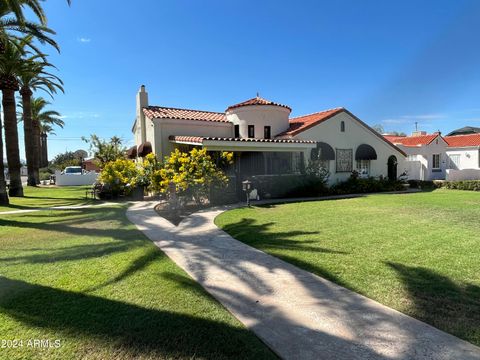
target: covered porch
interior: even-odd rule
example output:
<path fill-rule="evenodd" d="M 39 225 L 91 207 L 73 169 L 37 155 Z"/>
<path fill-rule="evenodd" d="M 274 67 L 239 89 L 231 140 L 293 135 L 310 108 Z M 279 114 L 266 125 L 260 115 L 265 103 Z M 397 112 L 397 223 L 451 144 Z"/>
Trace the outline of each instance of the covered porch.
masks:
<path fill-rule="evenodd" d="M 216 138 L 188 137 L 183 136 L 171 136 L 170 141 L 178 148 L 183 151 L 188 151 L 195 147 L 201 147 L 214 154 L 223 151 L 234 152 L 234 164 L 224 169 L 230 180 L 228 187 L 222 194 L 223 198 L 232 196 L 238 199 L 243 198 L 244 194 L 242 190 L 241 182 L 246 179 L 250 179 L 258 184 L 276 184 L 281 179 L 280 183 L 294 183 L 293 178 L 298 178 L 302 173 L 305 167 L 305 153 L 316 146 L 316 142 L 312 141 L 290 140 L 260 139 Z"/>
<path fill-rule="evenodd" d="M 198 137 L 184 136 L 171 136 L 169 140 L 177 147 L 182 150 L 187 151 L 194 147 L 201 147 L 210 152 L 228 151 L 234 153 L 234 163 L 231 169 L 226 169 L 229 175 L 235 175 L 241 178 L 245 178 L 250 176 L 267 175 L 277 175 L 298 174 L 302 173 L 305 166 L 305 152 L 316 147 L 316 142 L 310 141 L 279 139 L 255 139 L 233 138 Z"/>

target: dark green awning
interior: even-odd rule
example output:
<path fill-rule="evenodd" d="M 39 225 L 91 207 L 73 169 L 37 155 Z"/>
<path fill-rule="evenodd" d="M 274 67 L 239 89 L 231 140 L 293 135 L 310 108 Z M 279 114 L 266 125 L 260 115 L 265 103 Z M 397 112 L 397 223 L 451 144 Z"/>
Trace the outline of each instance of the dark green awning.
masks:
<path fill-rule="evenodd" d="M 318 142 L 316 148 L 311 150 L 311 158 L 312 160 L 316 159 L 321 160 L 334 160 L 335 158 L 335 153 L 333 149 L 329 144 L 322 142 Z"/>
<path fill-rule="evenodd" d="M 374 148 L 371 146 L 367 144 L 361 144 L 357 149 L 355 155 L 355 160 L 376 160 L 377 158 L 377 154 Z"/>

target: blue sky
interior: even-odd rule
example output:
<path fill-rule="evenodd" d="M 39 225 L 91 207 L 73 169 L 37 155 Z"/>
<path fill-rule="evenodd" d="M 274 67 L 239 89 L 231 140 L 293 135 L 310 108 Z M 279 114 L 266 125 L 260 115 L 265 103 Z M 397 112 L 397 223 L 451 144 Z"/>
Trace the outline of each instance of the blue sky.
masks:
<path fill-rule="evenodd" d="M 120 136 L 128 146 L 132 141 L 131 128 L 135 113 L 135 94 L 141 83 L 146 85 L 151 104 L 222 111 L 229 105 L 255 96 L 257 91 L 265 98 L 287 104 L 293 108 L 293 117 L 343 105 L 370 125 L 380 123 L 388 130 L 411 132 L 418 121 L 420 128 L 431 132 L 440 129 L 443 133 L 465 125 L 480 126 L 480 47 L 477 42 L 480 31 L 480 1 L 375 1 L 371 0 L 307 1 L 230 1 L 146 0 L 134 2 L 119 0 L 74 0 L 70 8 L 64 1 L 52 0 L 45 4 L 50 26 L 55 29 L 62 51 L 59 56 L 51 50 L 51 61 L 56 64 L 66 87 L 66 94 L 57 96 L 52 107 L 63 114 L 67 126 L 49 139 L 50 158 L 60 152 L 87 147 L 79 138 L 94 133 L 102 137 Z"/>

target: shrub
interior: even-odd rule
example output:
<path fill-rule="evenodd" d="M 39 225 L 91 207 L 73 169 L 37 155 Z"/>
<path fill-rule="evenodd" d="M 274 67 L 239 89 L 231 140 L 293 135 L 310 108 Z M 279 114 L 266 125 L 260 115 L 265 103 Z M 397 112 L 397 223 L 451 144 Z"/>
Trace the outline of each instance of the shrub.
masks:
<path fill-rule="evenodd" d="M 162 193 L 169 193 L 170 183 L 174 186 L 176 194 L 186 199 L 193 199 L 198 205 L 210 198 L 210 189 L 215 186 L 222 187 L 228 183 L 228 178 L 205 149 L 200 149 L 194 148 L 189 153 L 184 153 L 177 149 L 165 158 L 164 164 L 158 169 L 152 171 L 151 178 L 151 188 Z M 226 163 L 231 163 L 233 158 L 233 153 L 221 152 L 220 160 Z"/>
<path fill-rule="evenodd" d="M 54 173 L 54 170 L 50 168 L 42 168 L 40 169 L 39 170 L 39 175 L 40 181 L 47 180 L 49 180 L 51 175 L 55 174 Z"/>
<path fill-rule="evenodd" d="M 252 176 L 251 179 L 253 188 L 257 189 L 260 198 L 305 197 L 310 197 L 327 195 L 329 191 L 324 177 L 320 177 L 312 175 L 300 175 L 292 174 L 290 175 L 266 175 Z"/>
<path fill-rule="evenodd" d="M 153 153 L 149 153 L 143 160 L 142 166 L 137 176 L 136 184 L 150 190 L 154 190 L 151 185 L 152 185 L 152 180 L 155 172 L 161 169 L 162 165 Z"/>
<path fill-rule="evenodd" d="M 132 190 L 136 185 L 136 182 L 139 174 L 139 170 L 133 161 L 124 159 L 117 159 L 117 160 L 105 163 L 104 167 L 100 175 L 99 179 L 111 193 L 113 196 L 117 196 L 121 194 L 129 195 Z"/>
<path fill-rule="evenodd" d="M 471 191 L 480 191 L 480 180 L 465 180 L 461 181 L 445 181 L 441 183 L 441 187 L 443 187 L 447 189 L 466 190 Z"/>
<path fill-rule="evenodd" d="M 440 186 L 435 182 L 434 181 L 414 180 L 409 180 L 407 181 L 410 186 L 410 188 L 427 189 L 433 189 Z"/>
<path fill-rule="evenodd" d="M 330 190 L 332 194 L 336 194 L 341 195 L 345 194 L 366 193 L 378 192 L 393 191 L 400 191 L 405 189 L 401 181 L 393 181 L 383 178 L 379 179 L 371 178 L 359 178 L 353 174 L 347 181 L 333 185 Z"/>

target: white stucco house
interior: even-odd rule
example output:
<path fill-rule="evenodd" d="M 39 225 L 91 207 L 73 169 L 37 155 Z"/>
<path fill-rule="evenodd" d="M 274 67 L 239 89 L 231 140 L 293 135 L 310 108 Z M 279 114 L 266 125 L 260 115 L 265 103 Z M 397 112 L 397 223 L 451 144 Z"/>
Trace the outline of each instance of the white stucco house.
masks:
<path fill-rule="evenodd" d="M 447 180 L 467 180 L 480 179 L 480 133 L 473 133 L 465 135 L 446 136 L 445 141 L 449 144 L 446 151 L 449 161 L 446 177 Z"/>
<path fill-rule="evenodd" d="M 442 137 L 439 132 L 428 134 L 423 131 L 416 131 L 410 136 L 401 136 L 383 135 L 386 139 L 400 148 L 407 154 L 407 160 L 405 164 L 408 174 L 409 179 L 422 180 L 467 180 L 480 179 L 480 133 L 475 133 L 464 135 L 457 135 Z"/>
<path fill-rule="evenodd" d="M 355 169 L 365 176 L 395 178 L 404 171 L 405 153 L 344 108 L 336 108 L 298 117 L 290 117 L 291 107 L 258 97 L 230 106 L 223 112 L 215 112 L 150 105 L 144 85 L 137 94 L 137 103 L 136 116 L 132 129 L 136 145 L 129 150 L 129 158 L 142 157 L 152 151 L 161 159 L 168 155 L 176 148 L 188 150 L 194 147 L 205 148 L 209 151 L 232 151 L 235 155 L 234 175 L 239 179 L 244 179 L 250 176 L 268 176 L 300 173 L 312 156 L 317 156 L 330 173 L 330 183 L 346 180 Z"/>
<path fill-rule="evenodd" d="M 439 132 L 428 134 L 423 131 L 416 131 L 410 136 L 401 136 L 383 135 L 386 139 L 400 148 L 407 154 L 407 160 L 405 164 L 409 179 L 418 180 L 440 180 L 445 179 L 446 170 L 448 165 L 448 158 L 446 154 L 446 150 L 448 145 Z"/>

